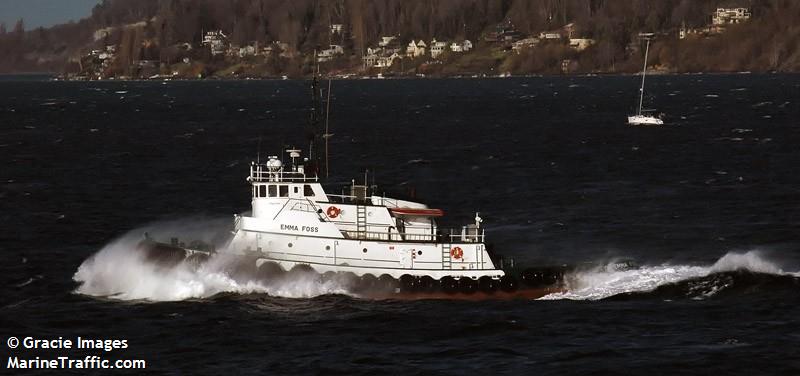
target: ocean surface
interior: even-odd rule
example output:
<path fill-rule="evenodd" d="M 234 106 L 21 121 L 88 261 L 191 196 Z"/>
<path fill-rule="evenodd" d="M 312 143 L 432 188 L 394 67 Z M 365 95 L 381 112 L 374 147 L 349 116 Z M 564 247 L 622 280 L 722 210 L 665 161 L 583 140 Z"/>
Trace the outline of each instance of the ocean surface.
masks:
<path fill-rule="evenodd" d="M 331 119 L 331 194 L 369 168 L 380 191 L 408 193 L 448 213 L 443 224 L 466 225 L 479 210 L 494 250 L 525 265 L 603 265 L 630 259 L 640 266 L 634 269 L 590 268 L 570 276 L 569 291 L 536 300 L 484 301 L 432 300 L 367 300 L 339 285 L 309 278 L 271 287 L 224 272 L 162 270 L 143 263 L 132 248 L 145 232 L 224 242 L 235 213 L 249 211 L 248 165 L 251 160 L 281 153 L 287 144 L 304 149 L 310 98 L 306 81 L 102 82 L 52 82 L 28 78 L 0 78 L 0 216 L 2 359 L 4 371 L 9 358 L 99 355 L 111 359 L 145 359 L 148 372 L 175 374 L 513 374 L 517 375 L 800 374 L 800 75 L 656 75 L 647 81 L 645 104 L 666 114 L 665 127 L 627 127 L 625 117 L 636 108 L 638 77 L 542 77 L 495 79 L 357 80 L 333 81 Z M 126 339 L 129 348 L 110 351 L 9 349 L 5 341 L 9 337 Z M 57 373 L 53 370 L 15 370 L 14 374 Z"/>

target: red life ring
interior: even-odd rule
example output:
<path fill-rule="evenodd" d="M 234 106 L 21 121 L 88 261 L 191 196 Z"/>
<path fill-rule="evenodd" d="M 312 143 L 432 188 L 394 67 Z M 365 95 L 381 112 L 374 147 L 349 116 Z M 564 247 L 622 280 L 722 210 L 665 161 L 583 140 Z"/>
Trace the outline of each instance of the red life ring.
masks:
<path fill-rule="evenodd" d="M 463 256 L 463 250 L 459 247 L 455 247 L 453 248 L 452 248 L 450 253 L 453 258 L 457 259 L 461 259 Z"/>
<path fill-rule="evenodd" d="M 334 206 L 330 206 L 327 210 L 327 212 L 326 213 L 329 218 L 334 218 L 338 217 L 342 210 Z"/>

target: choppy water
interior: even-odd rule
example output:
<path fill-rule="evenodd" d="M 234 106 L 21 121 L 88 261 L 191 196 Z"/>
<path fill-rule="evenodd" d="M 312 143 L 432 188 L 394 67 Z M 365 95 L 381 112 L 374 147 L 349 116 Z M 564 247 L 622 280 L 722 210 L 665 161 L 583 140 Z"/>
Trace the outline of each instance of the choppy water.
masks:
<path fill-rule="evenodd" d="M 336 281 L 320 284 L 309 278 L 271 286 L 235 273 L 220 259 L 199 270 L 181 266 L 165 270 L 143 263 L 130 249 L 143 233 L 177 233 L 222 243 L 233 213 L 248 210 L 247 165 L 252 158 L 278 152 L 286 144 L 302 145 L 308 99 L 305 83 L 297 81 L 70 83 L 0 80 L 0 248 L 3 253 L 2 332 L 6 336 L 125 338 L 131 347 L 110 358 L 146 358 L 149 370 L 182 373 L 366 373 L 459 374 L 482 372 L 538 374 L 693 374 L 795 374 L 800 372 L 800 240 L 799 236 L 800 78 L 792 75 L 658 76 L 647 82 L 655 107 L 669 115 L 664 128 L 630 128 L 623 123 L 634 106 L 637 84 L 635 77 L 612 77 L 348 81 L 334 82 L 332 158 L 335 185 L 342 185 L 366 167 L 376 171 L 376 182 L 389 192 L 415 190 L 419 198 L 445 210 L 452 225 L 466 223 L 479 210 L 497 251 L 528 265 L 561 263 L 602 265 L 627 258 L 642 266 L 636 270 L 586 269 L 569 277 L 570 291 L 534 301 L 374 301 L 361 298 Z M 46 357 L 53 353 L 41 350 L 17 354 Z"/>

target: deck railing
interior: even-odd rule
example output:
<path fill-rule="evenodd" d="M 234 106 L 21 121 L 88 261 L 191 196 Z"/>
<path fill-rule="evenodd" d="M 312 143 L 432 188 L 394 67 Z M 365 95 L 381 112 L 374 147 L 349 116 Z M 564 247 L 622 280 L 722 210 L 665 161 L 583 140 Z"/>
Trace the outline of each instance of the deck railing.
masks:
<path fill-rule="evenodd" d="M 250 169 L 250 175 L 248 179 L 252 182 L 314 182 L 318 181 L 318 176 L 307 176 L 305 172 L 295 171 L 285 171 L 282 169 L 278 171 L 270 171 L 267 165 L 261 164 L 251 164 Z"/>
<path fill-rule="evenodd" d="M 459 229 L 445 229 L 434 234 L 428 233 L 414 233 L 391 231 L 383 231 L 379 232 L 373 231 L 367 231 L 345 230 L 342 231 L 346 238 L 353 239 L 387 241 L 400 241 L 423 242 L 450 243 L 483 243 L 485 235 L 483 231 L 470 233 L 465 226 L 458 234 Z"/>

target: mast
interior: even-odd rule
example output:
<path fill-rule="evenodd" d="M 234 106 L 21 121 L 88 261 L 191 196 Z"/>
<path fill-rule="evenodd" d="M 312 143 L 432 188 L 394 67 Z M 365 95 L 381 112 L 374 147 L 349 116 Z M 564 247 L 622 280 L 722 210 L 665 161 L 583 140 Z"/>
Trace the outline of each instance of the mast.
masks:
<path fill-rule="evenodd" d="M 641 115 L 642 113 L 643 97 L 647 63 L 649 49 L 650 37 L 654 34 L 650 33 L 641 33 L 639 37 L 646 39 L 646 50 L 644 60 L 644 64 L 642 76 L 642 81 L 640 91 L 640 97 L 637 115 Z"/>
<path fill-rule="evenodd" d="M 329 76 L 328 84 L 328 88 L 327 93 L 325 121 L 325 132 L 323 136 L 325 143 L 325 177 L 327 178 L 329 175 L 329 138 L 333 135 L 329 133 L 329 125 L 330 103 L 331 89 L 332 81 Z"/>
<path fill-rule="evenodd" d="M 320 177 L 328 173 L 320 170 L 323 166 L 321 162 L 322 157 L 319 149 L 322 143 L 321 140 L 323 131 L 321 121 L 322 114 L 321 105 L 321 98 L 318 77 L 318 66 L 314 71 L 311 84 L 312 104 L 307 134 L 309 141 L 309 161 L 312 166 L 310 170 L 314 172 Z M 316 51 L 314 58 L 316 62 Z"/>

